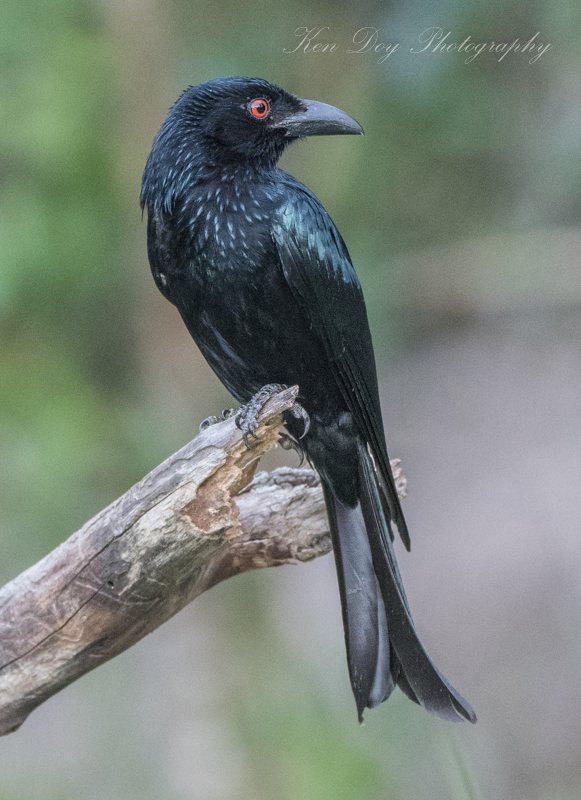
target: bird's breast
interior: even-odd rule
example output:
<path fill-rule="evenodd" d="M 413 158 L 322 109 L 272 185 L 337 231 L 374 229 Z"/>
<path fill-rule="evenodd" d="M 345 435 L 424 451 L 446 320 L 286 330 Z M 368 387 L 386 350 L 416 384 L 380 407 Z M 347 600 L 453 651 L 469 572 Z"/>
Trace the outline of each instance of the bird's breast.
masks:
<path fill-rule="evenodd" d="M 223 272 L 237 267 L 248 270 L 261 268 L 265 255 L 272 246 L 271 229 L 271 212 L 275 194 L 264 189 L 260 191 L 255 187 L 242 185 L 236 181 L 227 182 L 219 180 L 190 195 L 181 217 L 186 220 L 187 232 L 193 254 L 199 261 L 202 269 Z"/>
<path fill-rule="evenodd" d="M 190 332 L 210 365 L 222 381 L 238 400 L 244 402 L 263 386 L 270 383 L 298 384 L 315 406 L 321 405 L 316 398 L 328 396 L 333 380 L 323 346 L 297 301 L 285 277 L 272 233 L 273 219 L 277 212 L 278 205 L 275 193 L 264 194 L 251 187 L 244 192 L 234 184 L 227 187 L 218 184 L 207 188 L 191 199 L 180 215 L 182 222 L 182 239 L 175 252 L 182 264 L 177 306 Z"/>

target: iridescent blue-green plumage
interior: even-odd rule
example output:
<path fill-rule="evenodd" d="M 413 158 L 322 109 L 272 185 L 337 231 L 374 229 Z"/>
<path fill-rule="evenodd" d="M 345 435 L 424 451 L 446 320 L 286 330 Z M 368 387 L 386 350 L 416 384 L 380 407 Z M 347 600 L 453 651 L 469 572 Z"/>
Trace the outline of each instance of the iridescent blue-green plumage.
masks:
<path fill-rule="evenodd" d="M 386 699 L 396 685 L 433 714 L 452 720 L 475 719 L 472 709 L 435 668 L 417 637 L 392 548 L 392 523 L 408 548 L 409 538 L 390 468 L 381 415 L 373 349 L 362 291 L 344 242 L 323 206 L 307 188 L 275 165 L 286 146 L 303 134 L 361 132 L 356 123 L 334 108 L 299 99 L 260 79 L 222 78 L 187 90 L 172 108 L 154 142 L 144 173 L 141 201 L 148 208 L 148 253 L 153 274 L 160 291 L 174 304 L 211 367 L 236 399 L 244 404 L 265 384 L 299 385 L 299 401 L 310 416 L 310 430 L 300 443 L 322 479 L 332 536 L 340 588 L 350 676 L 359 714 Z M 263 119 L 253 117 L 250 103 L 258 98 L 267 101 L 269 111 Z M 286 425 L 297 439 L 302 433 L 302 423 L 289 415 Z"/>

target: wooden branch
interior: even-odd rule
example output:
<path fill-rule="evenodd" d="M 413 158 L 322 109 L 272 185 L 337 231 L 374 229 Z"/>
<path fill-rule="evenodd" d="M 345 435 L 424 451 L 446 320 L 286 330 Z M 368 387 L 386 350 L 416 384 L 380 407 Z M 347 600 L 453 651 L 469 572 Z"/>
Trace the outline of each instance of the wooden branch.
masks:
<path fill-rule="evenodd" d="M 293 386 L 272 398 L 262 411 L 257 439 L 248 450 L 232 418 L 211 427 L 181 449 L 41 561 L 0 589 L 0 735 L 15 731 L 38 705 L 85 673 L 131 646 L 212 585 L 247 570 L 312 559 L 331 550 L 323 499 L 317 475 L 309 470 L 280 469 L 270 474 L 261 473 L 252 481 L 260 457 L 276 444 L 281 428 L 283 411 L 292 407 L 298 388 Z"/>

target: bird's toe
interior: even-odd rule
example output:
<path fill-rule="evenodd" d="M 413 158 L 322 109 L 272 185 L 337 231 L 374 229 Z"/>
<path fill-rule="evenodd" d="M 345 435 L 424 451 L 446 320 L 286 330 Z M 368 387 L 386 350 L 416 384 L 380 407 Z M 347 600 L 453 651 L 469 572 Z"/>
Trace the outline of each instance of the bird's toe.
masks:
<path fill-rule="evenodd" d="M 290 412 L 296 419 L 303 419 L 303 431 L 300 437 L 300 439 L 304 438 L 308 432 L 310 428 L 310 417 L 306 410 L 300 404 L 295 402 L 293 406 L 291 407 Z"/>
<path fill-rule="evenodd" d="M 251 436 L 256 439 L 256 431 L 258 427 L 258 417 L 262 409 L 270 398 L 287 388 L 284 384 L 268 384 L 260 389 L 250 400 L 247 404 L 243 405 L 236 413 L 235 420 L 237 426 L 242 432 L 244 444 L 248 447 L 250 447 L 248 439 Z"/>
<path fill-rule="evenodd" d="M 211 426 L 221 421 L 220 417 L 212 415 L 202 421 L 199 426 L 199 432 L 201 433 L 206 430 Z"/>

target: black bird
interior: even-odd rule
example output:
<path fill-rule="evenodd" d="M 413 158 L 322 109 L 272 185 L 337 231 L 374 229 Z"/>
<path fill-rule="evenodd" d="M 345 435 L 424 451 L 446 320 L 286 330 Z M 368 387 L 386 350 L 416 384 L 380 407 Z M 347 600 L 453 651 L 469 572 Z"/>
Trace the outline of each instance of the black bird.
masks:
<path fill-rule="evenodd" d="M 443 719 L 476 721 L 473 710 L 434 666 L 416 634 L 393 550 L 393 523 L 409 550 L 409 537 L 390 468 L 381 415 L 373 348 L 362 291 L 343 239 L 321 203 L 303 184 L 276 166 L 279 158 L 289 143 L 310 135 L 363 133 L 361 127 L 342 111 L 323 103 L 303 100 L 264 80 L 229 76 L 188 88 L 174 104 L 154 141 L 143 176 L 141 203 L 148 211 L 148 256 L 157 287 L 178 309 L 188 329 L 215 373 L 239 402 L 246 404 L 266 386 L 242 416 L 245 436 L 254 432 L 255 410 L 273 385 L 298 385 L 305 420 L 288 414 L 285 424 L 321 477 L 332 536 L 340 590 L 350 679 L 360 720 L 364 710 L 385 701 L 397 684 L 408 697 Z"/>

